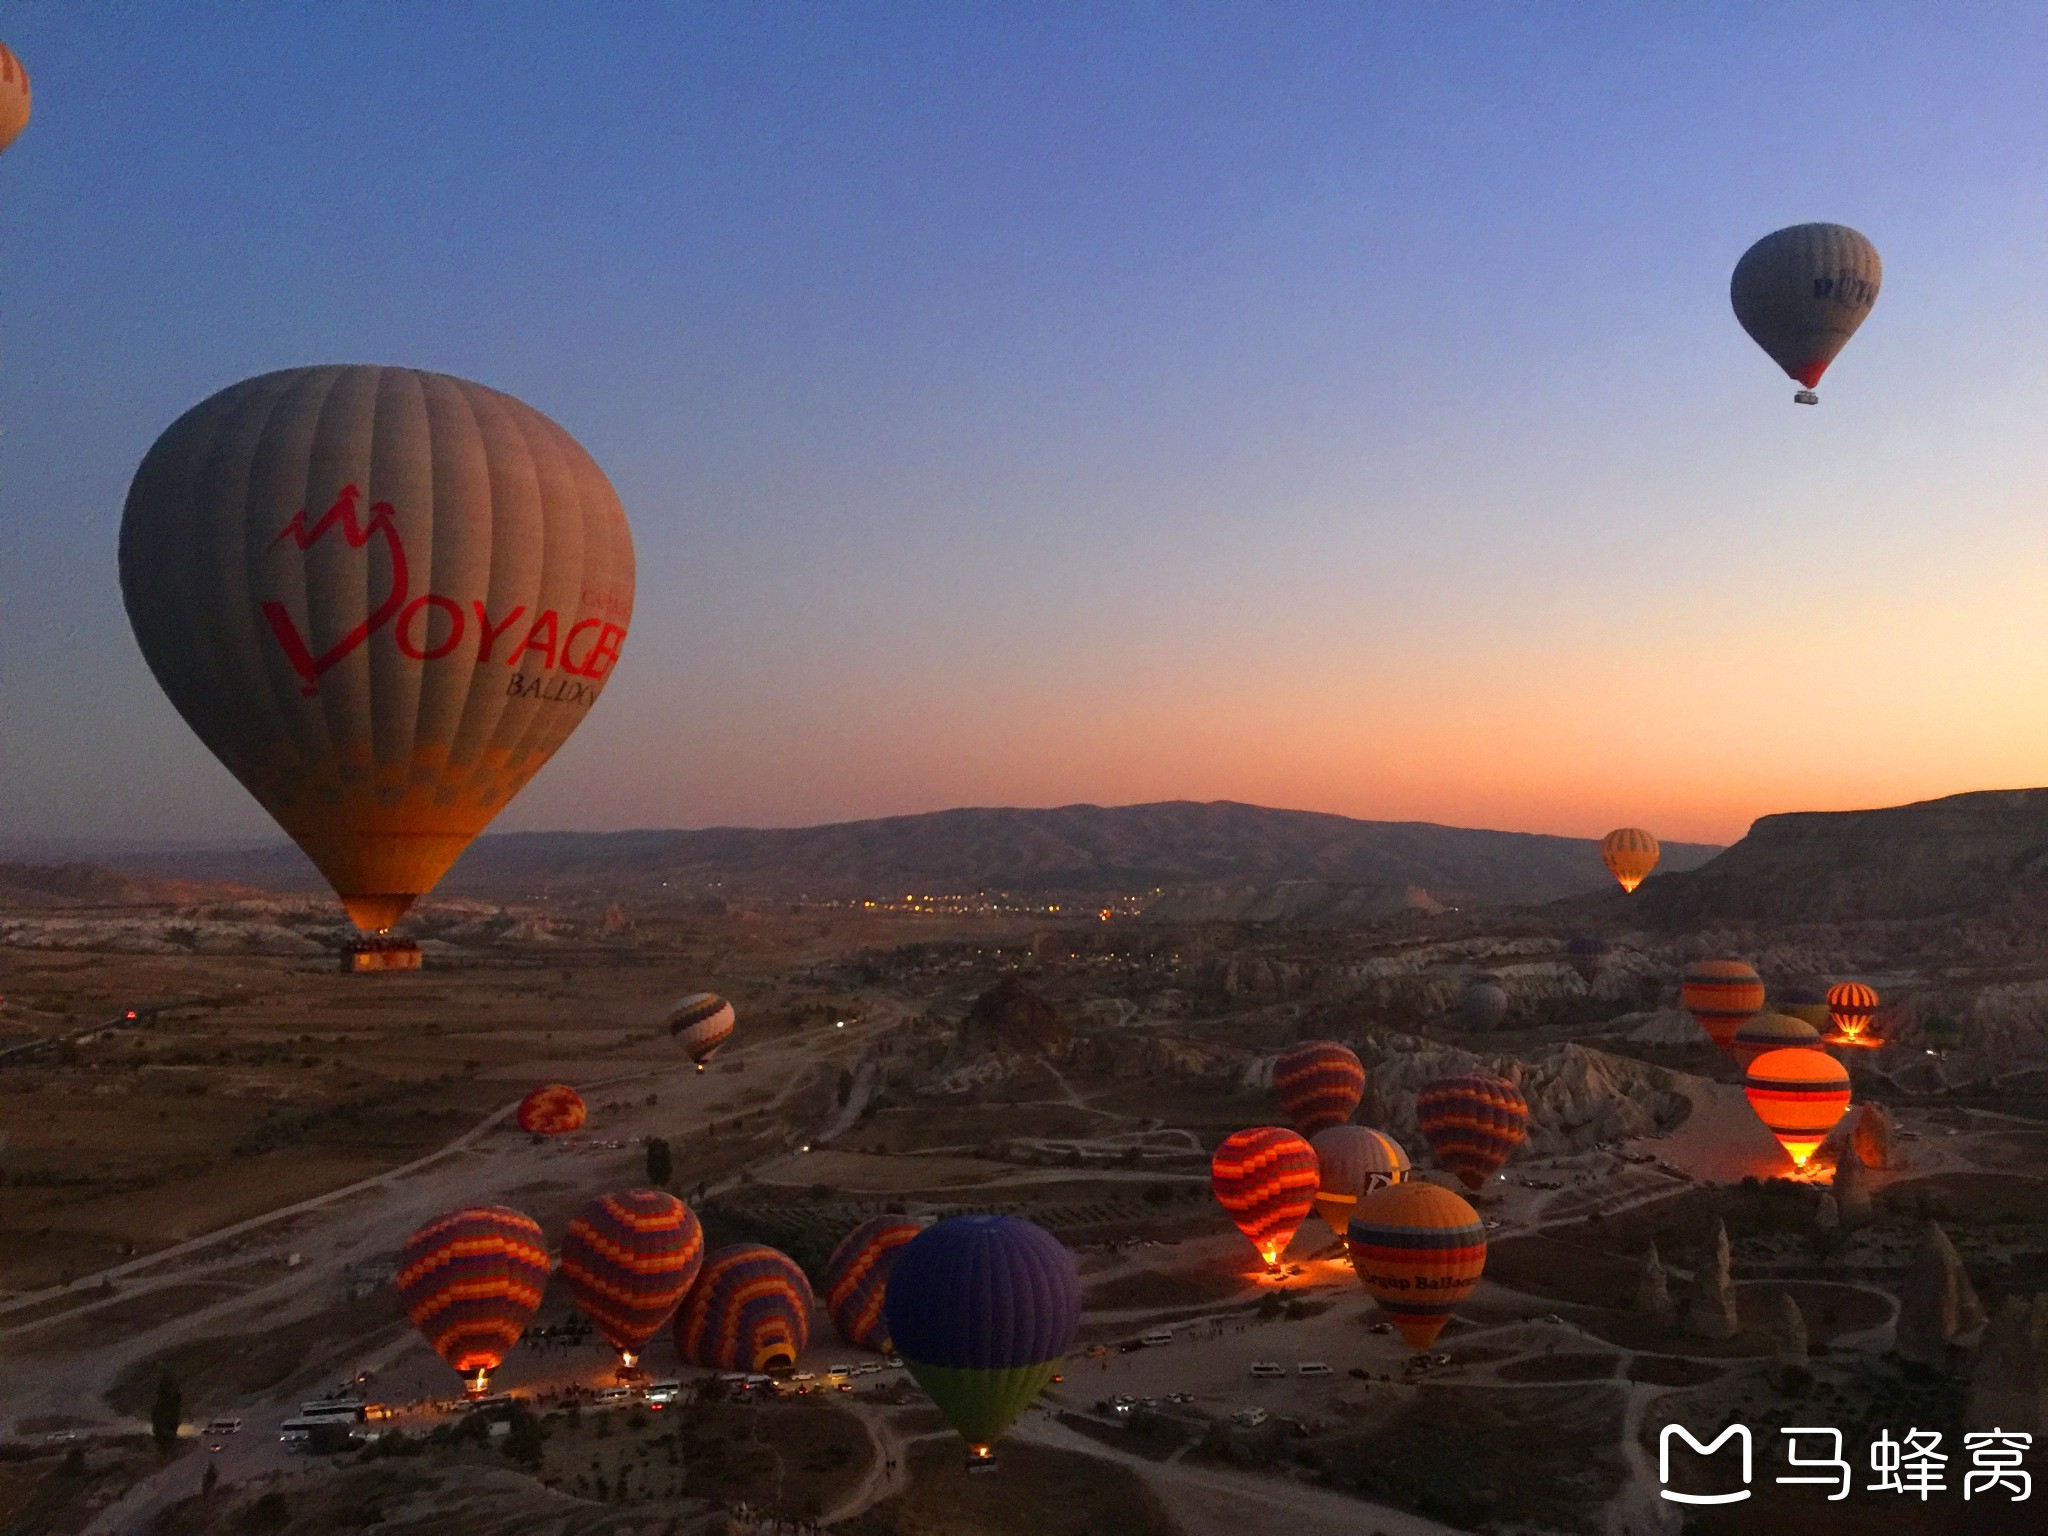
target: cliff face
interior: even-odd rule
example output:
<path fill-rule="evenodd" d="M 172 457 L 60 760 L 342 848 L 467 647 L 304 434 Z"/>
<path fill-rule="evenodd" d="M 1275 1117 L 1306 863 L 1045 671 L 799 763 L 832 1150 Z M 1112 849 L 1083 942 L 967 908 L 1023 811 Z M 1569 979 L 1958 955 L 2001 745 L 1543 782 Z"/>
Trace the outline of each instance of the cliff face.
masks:
<path fill-rule="evenodd" d="M 2048 903 L 2048 788 L 1970 793 L 1885 809 L 1777 814 L 1760 818 L 1743 839 L 1697 870 L 1654 877 L 1638 895 L 1636 912 L 1648 923 L 1669 929 L 1719 920 L 1800 921 L 1919 918 Z"/>

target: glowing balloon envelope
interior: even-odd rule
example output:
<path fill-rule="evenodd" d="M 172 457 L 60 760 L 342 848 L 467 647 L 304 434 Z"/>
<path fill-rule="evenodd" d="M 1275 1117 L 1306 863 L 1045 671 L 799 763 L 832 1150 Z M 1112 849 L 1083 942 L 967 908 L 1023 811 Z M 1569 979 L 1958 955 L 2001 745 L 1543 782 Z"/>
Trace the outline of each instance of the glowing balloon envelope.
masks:
<path fill-rule="evenodd" d="M 845 1342 L 884 1354 L 893 1353 L 884 1310 L 888 1278 L 898 1251 L 923 1231 L 925 1224 L 907 1216 L 884 1214 L 856 1226 L 835 1247 L 827 1261 L 824 1276 L 826 1308 L 836 1331 Z"/>
<path fill-rule="evenodd" d="M 1484 1272 L 1487 1244 L 1479 1213 L 1463 1198 L 1434 1183 L 1411 1180 L 1372 1191 L 1359 1202 L 1348 1229 L 1347 1248 L 1360 1282 L 1412 1348 L 1425 1351 L 1433 1344 L 1456 1306 L 1470 1294 Z"/>
<path fill-rule="evenodd" d="M 972 1459 L 987 1462 L 993 1445 L 1040 1392 L 1075 1341 L 1080 1315 L 1080 1282 L 1074 1256 L 1049 1233 L 1028 1221 L 1004 1215 L 974 1215 L 942 1220 L 899 1250 L 890 1274 L 884 1302 L 888 1330 L 906 1367 L 969 1447 Z"/>
<path fill-rule="evenodd" d="M 1315 1203 L 1318 1186 L 1318 1160 L 1310 1143 L 1295 1132 L 1276 1127 L 1255 1127 L 1237 1131 L 1223 1141 L 1212 1156 L 1212 1188 L 1220 1205 L 1269 1266 L 1276 1262 Z"/>
<path fill-rule="evenodd" d="M 620 1353 L 628 1366 L 672 1317 L 693 1284 L 704 1260 L 704 1240 L 698 1219 L 686 1203 L 660 1190 L 640 1189 L 599 1196 L 569 1221 L 562 1244 L 559 1272 L 579 1310 Z"/>
<path fill-rule="evenodd" d="M 1321 1129 L 1348 1121 L 1362 1098 L 1367 1075 L 1356 1054 L 1343 1045 L 1328 1041 L 1309 1041 L 1283 1052 L 1276 1062 L 1272 1081 L 1281 1103 L 1302 1136 L 1312 1136 Z"/>
<path fill-rule="evenodd" d="M 11 145 L 27 125 L 31 112 L 31 91 L 28 73 L 17 56 L 5 44 L 0 44 L 0 152 Z"/>
<path fill-rule="evenodd" d="M 194 732 L 308 854 L 362 930 L 383 931 L 398 919 L 570 736 L 604 688 L 631 623 L 635 568 L 628 522 L 603 471 L 561 427 L 512 397 L 461 379 L 399 367 L 319 366 L 267 374 L 224 389 L 173 422 L 145 455 L 128 494 L 119 541 L 122 593 L 137 641 L 160 685 Z"/>
<path fill-rule="evenodd" d="M 1739 1027 L 1763 1009 L 1766 989 L 1756 971 L 1746 963 L 1731 959 L 1714 959 L 1697 962 L 1688 968 L 1681 987 L 1681 1004 L 1719 1048 L 1730 1050 Z"/>
<path fill-rule="evenodd" d="M 736 1026 L 736 1013 L 731 1004 L 721 997 L 707 992 L 686 996 L 670 1011 L 665 1024 L 674 1039 L 690 1056 L 701 1073 L 710 1058 L 733 1032 Z"/>
<path fill-rule="evenodd" d="M 521 1101 L 516 1113 L 517 1123 L 522 1130 L 535 1135 L 561 1135 L 580 1129 L 586 1122 L 586 1106 L 578 1093 L 566 1084 L 550 1084 L 534 1090 Z"/>
<path fill-rule="evenodd" d="M 715 1370 L 752 1372 L 791 1369 L 808 1344 L 813 1295 L 808 1280 L 794 1260 L 775 1249 L 755 1244 L 732 1244 L 707 1255 L 693 1285 L 676 1314 L 673 1332 L 677 1353 L 688 1363 Z"/>
<path fill-rule="evenodd" d="M 1870 312 L 1882 282 L 1882 263 L 1874 246 L 1859 231 L 1837 224 L 1815 223 L 1786 227 L 1760 239 L 1740 258 L 1731 280 L 1731 302 L 1742 329 L 1803 389 L 1794 396 L 1801 403 L 1818 403 L 1812 392 L 1821 377 Z"/>
<path fill-rule="evenodd" d="M 1357 1125 L 1342 1125 L 1323 1129 L 1312 1141 L 1318 1180 L 1315 1202 L 1316 1211 L 1339 1239 L 1346 1237 L 1353 1212 L 1360 1198 L 1376 1189 L 1406 1180 L 1412 1168 L 1407 1154 L 1393 1138 L 1377 1130 Z"/>
<path fill-rule="evenodd" d="M 1880 999 L 1876 990 L 1861 982 L 1848 981 L 1837 983 L 1829 988 L 1826 996 L 1831 1022 L 1851 1041 L 1859 1039 L 1878 1010 Z"/>
<path fill-rule="evenodd" d="M 1822 1033 L 1806 1021 L 1787 1014 L 1767 1011 L 1759 1014 L 1741 1024 L 1731 1044 L 1731 1053 L 1745 1072 L 1757 1057 L 1771 1051 L 1789 1049 L 1821 1049 Z"/>
<path fill-rule="evenodd" d="M 1440 1079 L 1425 1086 L 1418 1095 L 1417 1112 L 1420 1127 L 1440 1163 L 1472 1190 L 1480 1189 L 1527 1137 L 1528 1105 L 1519 1090 L 1507 1079 L 1482 1073 Z"/>
<path fill-rule="evenodd" d="M 393 1282 L 410 1320 L 437 1353 L 466 1379 L 468 1393 L 479 1396 L 486 1388 L 489 1374 L 516 1343 L 539 1305 L 550 1273 L 546 1240 L 539 1225 L 522 1213 L 500 1205 L 451 1211 L 419 1228 L 406 1241 Z"/>
<path fill-rule="evenodd" d="M 1650 832 L 1639 828 L 1625 827 L 1608 832 L 1601 841 L 1600 854 L 1604 865 L 1627 893 L 1632 893 L 1656 866 L 1662 853 L 1658 841 Z"/>
<path fill-rule="evenodd" d="M 1848 1070 L 1823 1050 L 1792 1048 L 1760 1054 L 1748 1067 L 1745 1078 L 1745 1093 L 1751 1108 L 1784 1148 L 1797 1168 L 1804 1168 L 1811 1155 L 1843 1116 L 1852 1101 Z"/>

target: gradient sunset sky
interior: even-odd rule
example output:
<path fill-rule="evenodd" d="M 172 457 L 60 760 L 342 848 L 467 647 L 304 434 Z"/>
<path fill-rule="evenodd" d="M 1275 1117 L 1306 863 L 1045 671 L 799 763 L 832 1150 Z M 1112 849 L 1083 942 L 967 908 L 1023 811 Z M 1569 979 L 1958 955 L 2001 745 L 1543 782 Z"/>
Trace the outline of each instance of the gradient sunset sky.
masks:
<path fill-rule="evenodd" d="M 35 120 L 0 165 L 0 811 L 9 837 L 250 838 L 270 824 L 162 700 L 128 632 L 115 577 L 115 538 L 128 477 L 179 412 L 242 376 L 310 361 L 402 362 L 486 381 L 553 415 L 606 466 L 634 522 L 639 605 L 626 655 L 589 722 L 498 823 L 514 828 L 790 824 L 956 806 L 1226 798 L 1371 816 L 1591 835 L 1628 821 L 1677 839 L 1733 840 L 1756 815 L 2048 783 L 2048 9 L 2037 6 L 565 6 L 90 7 L 10 5 L 2 34 L 34 76 Z M 1726 278 L 1752 239 L 1806 219 L 1852 223 L 1884 254 L 1883 297 L 1810 408 L 1734 323 Z"/>

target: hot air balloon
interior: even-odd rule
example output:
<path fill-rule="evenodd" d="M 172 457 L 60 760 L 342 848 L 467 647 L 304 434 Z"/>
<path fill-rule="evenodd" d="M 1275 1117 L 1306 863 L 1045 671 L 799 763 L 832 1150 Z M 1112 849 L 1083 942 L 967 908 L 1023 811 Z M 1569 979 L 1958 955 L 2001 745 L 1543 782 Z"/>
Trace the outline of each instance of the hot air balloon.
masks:
<path fill-rule="evenodd" d="M 483 1395 L 489 1374 L 518 1340 L 540 1303 L 550 1273 L 546 1239 L 536 1221 L 503 1205 L 454 1210 L 427 1223 L 408 1237 L 393 1281 L 408 1317 L 437 1353 L 465 1379 L 469 1396 Z"/>
<path fill-rule="evenodd" d="M 1851 1102 L 1850 1078 L 1845 1068 L 1825 1051 L 1802 1048 L 1775 1050 L 1759 1056 L 1749 1065 L 1745 1078 L 1745 1094 L 1752 1109 L 1785 1149 L 1797 1168 L 1804 1168 L 1811 1155 L 1846 1112 Z"/>
<path fill-rule="evenodd" d="M 534 1090 L 523 1099 L 517 1109 L 517 1123 L 522 1130 L 535 1135 L 561 1135 L 578 1130 L 586 1123 L 585 1103 L 573 1088 L 562 1084 L 550 1084 Z"/>
<path fill-rule="evenodd" d="M 1763 983 L 1753 968 L 1738 960 L 1718 959 L 1696 962 L 1687 969 L 1681 988 L 1681 1003 L 1718 1047 L 1729 1050 L 1741 1025 L 1761 1010 L 1766 996 Z"/>
<path fill-rule="evenodd" d="M 1294 1132 L 1276 1127 L 1254 1127 L 1235 1132 L 1221 1143 L 1212 1157 L 1212 1189 L 1223 1208 L 1269 1266 L 1274 1265 L 1315 1203 L 1318 1184 L 1317 1157 L 1309 1142 Z"/>
<path fill-rule="evenodd" d="M 674 1340 L 679 1355 L 689 1363 L 714 1370 L 758 1372 L 791 1369 L 807 1345 L 814 1298 L 806 1276 L 793 1259 L 775 1249 L 755 1244 L 733 1244 L 710 1252 L 674 1319 Z"/>
<path fill-rule="evenodd" d="M 1745 1073 L 1756 1057 L 1771 1051 L 1790 1049 L 1820 1049 L 1822 1044 L 1821 1032 L 1805 1021 L 1787 1014 L 1767 1011 L 1758 1014 L 1741 1025 L 1731 1043 L 1731 1053 Z"/>
<path fill-rule="evenodd" d="M 1490 981 L 1478 981 L 1468 986 L 1461 999 L 1460 1008 L 1461 1020 L 1465 1029 L 1475 1032 L 1489 1031 L 1497 1027 L 1506 1017 L 1510 1002 L 1507 992 L 1499 985 Z"/>
<path fill-rule="evenodd" d="M 1380 1131 L 1357 1125 L 1340 1125 L 1320 1131 L 1312 1141 L 1317 1170 L 1316 1211 L 1340 1240 L 1346 1236 L 1352 1214 L 1360 1198 L 1375 1189 L 1405 1180 L 1411 1171 L 1410 1159 L 1394 1139 Z"/>
<path fill-rule="evenodd" d="M 31 110 L 31 91 L 28 73 L 17 56 L 5 44 L 0 44 L 0 151 L 4 151 L 15 141 L 29 121 Z"/>
<path fill-rule="evenodd" d="M 1737 263 L 1731 282 L 1731 300 L 1737 319 L 1747 333 L 1792 378 L 1804 387 L 1793 396 L 1798 403 L 1818 404 L 1814 390 L 1820 378 L 1869 313 L 1878 295 L 1882 276 L 1881 259 L 1871 242 L 1856 230 L 1837 224 L 1811 223 L 1782 228 L 1754 243 Z"/>
<path fill-rule="evenodd" d="M 1075 1258 L 1050 1233 L 1023 1219 L 1002 1215 L 974 1215 L 942 1220 L 898 1251 L 883 1303 L 889 1332 L 908 1370 L 969 1447 L 969 1466 L 990 1464 L 993 1445 L 1043 1388 L 1075 1341 L 1080 1312 L 1080 1285 Z"/>
<path fill-rule="evenodd" d="M 1414 1350 L 1426 1350 L 1434 1343 L 1454 1308 L 1472 1292 L 1484 1270 L 1487 1244 L 1481 1219 L 1470 1204 L 1452 1191 L 1425 1181 L 1410 1180 L 1373 1191 L 1360 1201 L 1348 1227 L 1347 1248 L 1359 1281 Z"/>
<path fill-rule="evenodd" d="M 1624 827 L 1611 831 L 1603 837 L 1599 848 L 1602 861 L 1626 893 L 1632 893 L 1650 873 L 1659 861 L 1660 847 L 1656 837 L 1641 828 Z"/>
<path fill-rule="evenodd" d="M 1417 1112 L 1420 1127 L 1440 1163 L 1472 1190 L 1479 1190 L 1527 1136 L 1528 1104 L 1518 1089 L 1506 1079 L 1482 1073 L 1436 1080 L 1418 1093 Z"/>
<path fill-rule="evenodd" d="M 1589 988 L 1594 984 L 1612 947 L 1605 937 L 1581 935 L 1570 939 L 1567 946 L 1567 960 Z"/>
<path fill-rule="evenodd" d="M 1861 982 L 1849 981 L 1837 983 L 1829 988 L 1826 995 L 1830 1018 L 1836 1028 L 1849 1040 L 1858 1041 L 1879 1007 L 1879 996 L 1876 990 Z"/>
<path fill-rule="evenodd" d="M 129 618 L 149 668 L 187 724 L 315 862 L 361 930 L 385 931 L 427 890 L 587 715 L 617 660 L 631 620 L 635 567 L 627 521 L 605 474 L 559 425 L 508 395 L 457 378 L 393 366 L 317 366 L 267 374 L 224 389 L 173 422 L 145 455 L 128 494 L 120 536 L 120 580 Z"/>
<path fill-rule="evenodd" d="M 890 1272 L 898 1251 L 924 1230 L 924 1224 L 907 1216 L 881 1215 L 856 1226 L 835 1247 L 827 1261 L 824 1278 L 826 1308 L 836 1330 L 844 1342 L 885 1354 L 893 1353 L 884 1312 L 884 1300 Z"/>
<path fill-rule="evenodd" d="M 1831 1024 L 1825 993 L 1818 988 L 1801 985 L 1794 985 L 1779 990 L 1770 997 L 1770 1005 L 1776 1012 L 1802 1021 L 1814 1027 L 1818 1031 L 1825 1031 Z"/>
<path fill-rule="evenodd" d="M 672 1036 L 692 1058 L 699 1072 L 703 1071 L 709 1059 L 733 1032 L 736 1025 L 736 1014 L 731 1004 L 721 997 L 708 992 L 693 994 L 682 999 L 669 1013 L 665 1024 Z"/>
<path fill-rule="evenodd" d="M 562 1242 L 560 1272 L 578 1309 L 621 1354 L 623 1365 L 631 1369 L 648 1342 L 670 1321 L 702 1268 L 705 1247 L 699 1220 L 686 1204 L 663 1191 L 638 1189 L 597 1197 L 571 1219 Z"/>
<path fill-rule="evenodd" d="M 1327 1127 L 1348 1121 L 1362 1098 L 1366 1077 L 1358 1057 L 1344 1045 L 1327 1041 L 1309 1041 L 1281 1053 L 1276 1062 L 1272 1081 L 1281 1103 L 1301 1134 L 1308 1137 Z"/>

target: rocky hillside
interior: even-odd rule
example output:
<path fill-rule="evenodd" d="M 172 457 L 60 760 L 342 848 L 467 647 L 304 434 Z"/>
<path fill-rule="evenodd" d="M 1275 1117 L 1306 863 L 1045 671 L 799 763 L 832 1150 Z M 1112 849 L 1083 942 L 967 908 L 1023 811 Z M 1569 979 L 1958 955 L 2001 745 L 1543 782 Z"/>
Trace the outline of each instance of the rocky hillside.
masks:
<path fill-rule="evenodd" d="M 599 890 L 625 895 L 703 893 L 838 899 L 900 898 L 907 893 L 1069 895 L 1088 900 L 1195 888 L 1184 915 L 1303 920 L 1317 914 L 1352 916 L 1422 907 L 1540 902 L 1596 889 L 1608 881 L 1591 840 L 1412 823 L 1381 822 L 1232 803 L 1166 802 L 1122 807 L 1078 805 L 1047 809 L 972 808 L 805 828 L 495 835 L 480 839 L 443 881 L 442 892 L 501 900 Z M 303 888 L 313 877 L 294 849 L 181 860 L 174 872 Z M 1670 867 L 1694 867 L 1720 850 L 1709 845 L 1666 845 Z"/>
<path fill-rule="evenodd" d="M 1632 915 L 1651 926 L 1675 928 L 1730 921 L 1823 922 L 1934 917 L 2048 905 L 2048 789 L 1977 792 L 1896 807 L 1861 811 L 1788 813 L 1761 817 L 1743 839 L 1697 870 L 1655 877 L 1636 895 Z"/>

